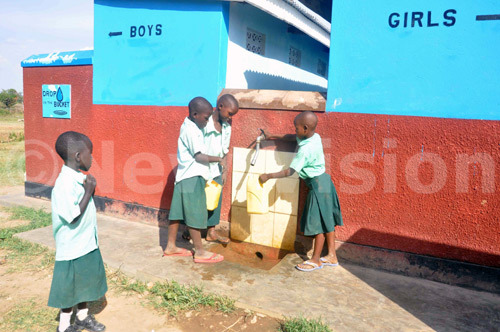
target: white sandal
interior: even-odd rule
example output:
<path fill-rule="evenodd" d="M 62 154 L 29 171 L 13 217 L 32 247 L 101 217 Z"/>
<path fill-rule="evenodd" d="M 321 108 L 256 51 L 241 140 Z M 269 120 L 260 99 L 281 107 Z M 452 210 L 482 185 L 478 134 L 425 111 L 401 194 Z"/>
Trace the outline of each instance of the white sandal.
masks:
<path fill-rule="evenodd" d="M 319 265 L 315 263 L 308 260 L 309 261 L 304 261 L 304 262 L 295 266 L 296 268 L 297 269 L 304 272 L 308 272 L 316 270 L 323 268 L 323 264 L 321 265 Z M 300 265 L 308 265 L 314 267 L 312 268 L 302 268 L 298 266 Z"/>
<path fill-rule="evenodd" d="M 332 263 L 325 258 L 323 257 L 321 257 L 320 260 L 322 263 L 322 265 L 336 267 L 334 266 L 338 266 L 339 265 L 338 261 L 337 263 Z"/>

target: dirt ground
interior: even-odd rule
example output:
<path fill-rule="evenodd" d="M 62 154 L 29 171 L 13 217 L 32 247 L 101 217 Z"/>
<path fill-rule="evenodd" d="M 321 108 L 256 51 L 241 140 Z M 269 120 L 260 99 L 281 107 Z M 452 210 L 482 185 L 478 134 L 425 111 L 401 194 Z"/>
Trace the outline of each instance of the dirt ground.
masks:
<path fill-rule="evenodd" d="M 95 312 L 97 319 L 107 325 L 107 331 L 147 332 L 210 331 L 224 332 L 235 331 L 261 332 L 266 331 L 277 331 L 280 323 L 273 318 L 246 310 L 238 309 L 232 313 L 226 314 L 204 307 L 194 311 L 181 312 L 175 317 L 170 316 L 164 312 L 160 312 L 149 306 L 136 292 L 128 295 L 121 293 L 108 282 L 110 289 L 106 295 L 106 299 L 91 306 L 91 311 Z M 0 327 L 2 318 L 7 320 L 10 315 L 19 315 L 18 309 L 24 307 L 30 308 L 33 312 L 41 310 L 48 318 L 50 327 L 40 328 L 34 327 L 28 331 L 54 331 L 57 325 L 58 309 L 50 309 L 46 306 L 52 278 L 52 265 L 42 269 L 32 269 L 31 264 L 27 267 L 21 265 L 14 260 L 9 259 L 9 251 L 0 248 Z M 28 222 L 23 220 L 9 220 L 9 213 L 4 210 L 0 210 L 0 228 L 14 227 Z M 43 258 L 35 255 L 31 260 L 40 260 Z M 18 329 L 17 331 L 27 331 L 26 329 Z"/>

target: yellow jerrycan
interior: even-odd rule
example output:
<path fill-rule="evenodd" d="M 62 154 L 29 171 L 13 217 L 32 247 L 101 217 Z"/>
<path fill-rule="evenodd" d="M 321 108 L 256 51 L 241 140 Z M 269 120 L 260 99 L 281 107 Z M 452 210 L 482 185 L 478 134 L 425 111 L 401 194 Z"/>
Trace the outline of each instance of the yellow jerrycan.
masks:
<path fill-rule="evenodd" d="M 207 206 L 207 210 L 211 211 L 215 210 L 218 206 L 218 204 L 222 189 L 222 185 L 213 180 L 209 180 L 206 184 L 205 189 Z"/>
<path fill-rule="evenodd" d="M 264 214 L 268 212 L 269 207 L 267 190 L 265 189 L 263 184 L 259 181 L 259 175 L 253 174 L 249 174 L 247 184 L 247 212 L 250 214 Z"/>

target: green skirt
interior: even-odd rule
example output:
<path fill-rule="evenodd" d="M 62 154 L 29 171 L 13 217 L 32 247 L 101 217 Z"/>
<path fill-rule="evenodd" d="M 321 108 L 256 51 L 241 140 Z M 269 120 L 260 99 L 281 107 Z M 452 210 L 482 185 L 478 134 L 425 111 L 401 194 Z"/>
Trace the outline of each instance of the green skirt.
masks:
<path fill-rule="evenodd" d="M 205 189 L 206 182 L 202 176 L 196 176 L 191 178 L 185 179 L 175 184 L 174 189 L 171 206 L 169 213 L 169 220 L 178 220 L 190 227 L 198 229 L 206 229 L 208 216 Z"/>
<path fill-rule="evenodd" d="M 222 197 L 223 191 L 221 191 L 221 192 L 217 208 L 216 209 L 212 211 L 208 211 L 208 219 L 207 224 L 209 227 L 218 225 L 220 222 L 221 207 L 222 201 Z M 215 178 L 213 180 L 222 185 L 222 176 L 219 176 Z"/>
<path fill-rule="evenodd" d="M 301 217 L 301 231 L 307 236 L 313 236 L 322 233 L 328 233 L 335 230 L 335 226 L 339 226 L 343 225 L 339 200 L 334 185 L 329 174 L 324 173 L 314 178 L 304 179 L 304 180 L 309 189 L 305 204 L 303 213 Z"/>
<path fill-rule="evenodd" d="M 105 295 L 107 288 L 106 276 L 103 263 L 102 257 L 99 249 L 95 249 L 89 253 L 76 259 L 64 261 L 55 261 L 52 283 L 49 296 L 48 306 L 63 309 L 72 307 L 80 303 L 85 302 L 96 301 Z"/>

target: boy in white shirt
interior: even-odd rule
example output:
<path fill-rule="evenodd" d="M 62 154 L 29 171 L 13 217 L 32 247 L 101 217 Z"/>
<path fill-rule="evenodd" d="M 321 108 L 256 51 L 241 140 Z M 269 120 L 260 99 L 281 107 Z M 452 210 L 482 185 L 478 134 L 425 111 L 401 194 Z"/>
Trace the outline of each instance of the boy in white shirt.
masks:
<path fill-rule="evenodd" d="M 168 242 L 163 256 L 192 256 L 191 252 L 185 249 L 177 247 L 175 243 L 179 225 L 182 221 L 187 226 L 195 248 L 194 263 L 215 263 L 223 261 L 224 256 L 204 250 L 201 240 L 201 230 L 207 228 L 208 213 L 207 215 L 205 188 L 206 182 L 209 178 L 209 163 L 222 163 L 222 157 L 207 155 L 207 150 L 204 139 L 203 130 L 206 126 L 213 111 L 211 104 L 203 97 L 197 97 L 189 102 L 189 115 L 182 124 L 178 141 L 178 149 L 177 154 L 178 166 L 171 206 L 169 213 Z"/>
<path fill-rule="evenodd" d="M 217 156 L 222 158 L 222 163 L 209 163 L 209 177 L 224 187 L 227 177 L 227 155 L 229 151 L 229 147 L 231 135 L 232 117 L 238 113 L 239 109 L 238 103 L 234 96 L 230 94 L 224 94 L 218 99 L 216 108 L 209 120 L 206 126 L 203 130 L 205 143 L 208 155 Z M 222 191 L 221 193 L 217 208 L 212 211 L 208 211 L 208 229 L 206 237 L 206 241 L 211 242 L 217 242 L 223 244 L 227 244 L 230 242 L 229 238 L 221 236 L 215 231 L 215 227 L 220 223 L 220 219 L 222 200 Z M 189 240 L 190 238 L 188 230 L 183 233 L 183 239 Z"/>
<path fill-rule="evenodd" d="M 100 332 L 105 331 L 105 326 L 97 321 L 94 316 L 88 313 L 87 302 L 97 300 L 104 296 L 107 290 L 106 276 L 102 259 L 98 244 L 96 213 L 93 197 L 96 184 L 96 180 L 91 174 L 85 175 L 79 170 L 88 171 L 92 163 L 92 143 L 86 135 L 72 131 L 68 131 L 59 136 L 55 145 L 56 151 L 63 160 L 64 164 L 52 190 L 51 199 L 53 233 L 56 245 L 56 255 L 52 283 L 48 302 L 49 306 L 61 309 L 58 332 L 75 332 L 85 329 L 89 331 Z M 74 324 L 70 324 L 72 309 L 76 304 L 78 309 Z"/>

